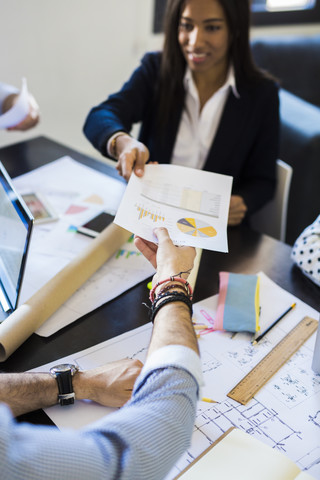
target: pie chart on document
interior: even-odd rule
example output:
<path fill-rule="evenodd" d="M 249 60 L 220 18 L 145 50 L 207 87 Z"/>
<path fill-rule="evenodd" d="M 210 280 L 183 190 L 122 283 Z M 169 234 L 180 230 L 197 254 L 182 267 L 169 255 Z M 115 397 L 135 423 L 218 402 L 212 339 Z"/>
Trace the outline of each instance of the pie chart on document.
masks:
<path fill-rule="evenodd" d="M 185 234 L 197 237 L 204 237 L 211 238 L 217 235 L 217 231 L 210 225 L 202 220 L 197 219 L 193 218 L 182 218 L 177 221 L 177 226 L 180 231 Z"/>

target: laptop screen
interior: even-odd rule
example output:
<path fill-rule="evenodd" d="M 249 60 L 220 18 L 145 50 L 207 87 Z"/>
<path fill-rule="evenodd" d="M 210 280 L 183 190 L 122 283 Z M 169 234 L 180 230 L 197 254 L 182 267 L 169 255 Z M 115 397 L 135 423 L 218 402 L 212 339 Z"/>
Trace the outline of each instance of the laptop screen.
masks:
<path fill-rule="evenodd" d="M 11 312 L 16 308 L 24 271 L 33 222 L 33 218 L 23 200 L 15 190 L 9 177 L 2 163 L 0 161 L 0 301 L 3 312 Z"/>

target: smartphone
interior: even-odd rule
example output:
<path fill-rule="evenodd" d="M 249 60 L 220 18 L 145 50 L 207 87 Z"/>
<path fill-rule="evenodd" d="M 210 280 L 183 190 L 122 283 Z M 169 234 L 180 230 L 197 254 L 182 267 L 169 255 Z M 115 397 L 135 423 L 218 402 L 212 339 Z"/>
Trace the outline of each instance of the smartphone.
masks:
<path fill-rule="evenodd" d="M 22 194 L 23 199 L 31 212 L 34 218 L 34 223 L 37 224 L 58 220 L 59 217 L 47 200 L 43 195 L 35 192 L 28 193 Z"/>
<path fill-rule="evenodd" d="M 78 226 L 77 232 L 91 237 L 97 237 L 100 232 L 106 227 L 113 222 L 115 216 L 106 212 L 102 212 L 84 224 L 79 227 Z"/>

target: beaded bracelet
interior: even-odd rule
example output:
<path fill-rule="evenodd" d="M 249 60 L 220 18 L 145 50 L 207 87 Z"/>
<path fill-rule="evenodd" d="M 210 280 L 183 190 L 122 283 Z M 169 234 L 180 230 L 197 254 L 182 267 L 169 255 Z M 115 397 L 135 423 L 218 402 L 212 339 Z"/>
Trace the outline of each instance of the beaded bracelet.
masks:
<path fill-rule="evenodd" d="M 164 280 L 160 281 L 154 286 L 150 292 L 149 298 L 152 303 L 154 300 L 155 295 L 155 291 L 157 287 L 165 283 L 172 282 L 179 282 L 185 285 L 186 288 L 189 296 L 191 301 L 192 300 L 193 292 L 191 287 L 189 283 L 184 279 L 180 277 L 176 276 L 172 276 Z"/>
<path fill-rule="evenodd" d="M 165 298 L 173 296 L 180 296 L 182 295 L 187 296 L 185 290 L 185 294 L 175 291 L 171 292 L 167 292 L 157 295 L 154 300 L 151 306 L 151 309 L 156 308 L 158 302 Z M 187 298 L 189 298 L 188 296 Z"/>
<path fill-rule="evenodd" d="M 154 319 L 159 310 L 164 306 L 169 303 L 173 302 L 177 302 L 177 301 L 185 303 L 189 308 L 191 317 L 193 312 L 191 299 L 189 297 L 182 293 L 175 292 L 175 294 L 171 293 L 168 297 L 165 293 L 164 296 L 166 296 L 160 304 L 153 304 L 149 311 L 149 317 L 152 323 L 154 323 Z"/>

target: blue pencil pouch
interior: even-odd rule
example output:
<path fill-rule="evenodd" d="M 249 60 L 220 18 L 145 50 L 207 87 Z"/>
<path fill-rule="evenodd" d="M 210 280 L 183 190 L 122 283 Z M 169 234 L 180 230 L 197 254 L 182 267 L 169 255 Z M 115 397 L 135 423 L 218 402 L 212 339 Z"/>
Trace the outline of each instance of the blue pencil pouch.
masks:
<path fill-rule="evenodd" d="M 254 333 L 260 329 L 259 324 L 259 275 L 253 275 L 239 274 L 224 272 L 219 272 L 219 292 L 217 312 L 213 328 L 216 330 L 223 330 L 235 332 L 240 332 L 245 331 Z"/>

